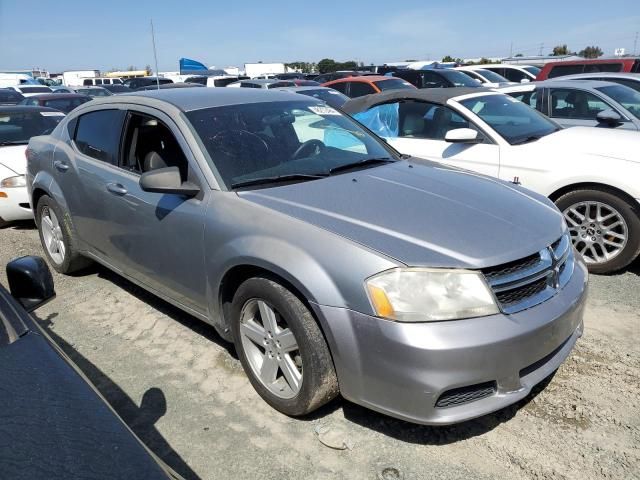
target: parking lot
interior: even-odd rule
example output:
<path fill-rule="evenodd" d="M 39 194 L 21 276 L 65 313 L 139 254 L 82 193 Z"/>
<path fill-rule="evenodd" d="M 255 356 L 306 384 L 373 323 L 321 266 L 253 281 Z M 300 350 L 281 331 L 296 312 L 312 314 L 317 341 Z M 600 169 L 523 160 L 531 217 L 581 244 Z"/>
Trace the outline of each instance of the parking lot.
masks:
<path fill-rule="evenodd" d="M 483 478 L 540 479 L 640 478 L 640 295 L 640 264 L 636 261 L 629 269 L 612 276 L 592 276 L 583 336 L 572 354 L 551 379 L 523 402 L 494 414 L 451 427 L 437 428 L 414 425 L 387 417 L 338 399 L 309 418 L 294 419 L 281 415 L 259 398 L 244 374 L 232 346 L 221 340 L 214 330 L 99 266 L 73 277 L 55 275 L 57 298 L 37 311 L 37 318 L 153 452 L 186 478 L 360 479 Z M 37 230 L 28 222 L 4 229 L 0 236 L 0 265 L 19 255 L 42 254 Z M 0 281 L 7 281 L 2 271 Z"/>

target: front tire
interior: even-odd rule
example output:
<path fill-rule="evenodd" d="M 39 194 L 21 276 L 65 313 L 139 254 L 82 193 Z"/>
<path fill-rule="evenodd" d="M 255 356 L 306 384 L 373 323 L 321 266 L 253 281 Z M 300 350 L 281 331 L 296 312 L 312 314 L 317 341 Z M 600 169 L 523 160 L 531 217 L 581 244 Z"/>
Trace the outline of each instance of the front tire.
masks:
<path fill-rule="evenodd" d="M 328 347 L 321 331 L 311 312 L 294 294 L 278 283 L 267 278 L 257 277 L 245 281 L 234 294 L 231 310 L 231 327 L 237 353 L 245 372 L 257 392 L 270 406 L 287 415 L 296 416 L 308 414 L 333 399 L 338 393 L 338 382 Z"/>
<path fill-rule="evenodd" d="M 591 273 L 611 273 L 627 266 L 640 254 L 640 205 L 630 203 L 609 189 L 603 188 L 594 188 L 590 189 L 577 190 L 564 194 L 555 203 L 563 213 L 569 229 L 574 247 L 584 258 Z"/>
<path fill-rule="evenodd" d="M 46 256 L 49 262 L 58 273 L 69 274 L 87 267 L 91 264 L 90 260 L 80 255 L 77 249 L 74 234 L 69 222 L 65 218 L 61 208 L 51 197 L 43 195 L 38 201 L 36 209 L 36 221 L 42 246 Z"/>

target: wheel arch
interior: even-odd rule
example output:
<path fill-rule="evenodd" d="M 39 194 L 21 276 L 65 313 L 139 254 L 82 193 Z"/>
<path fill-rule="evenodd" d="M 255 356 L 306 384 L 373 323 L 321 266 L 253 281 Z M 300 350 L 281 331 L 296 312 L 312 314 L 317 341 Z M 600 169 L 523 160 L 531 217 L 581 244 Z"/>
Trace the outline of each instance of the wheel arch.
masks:
<path fill-rule="evenodd" d="M 588 189 L 605 190 L 620 197 L 632 205 L 638 204 L 634 197 L 625 191 L 617 187 L 607 184 L 596 182 L 577 182 L 579 183 L 574 183 L 558 188 L 548 196 L 554 203 L 561 197 L 566 194 L 573 191 Z"/>

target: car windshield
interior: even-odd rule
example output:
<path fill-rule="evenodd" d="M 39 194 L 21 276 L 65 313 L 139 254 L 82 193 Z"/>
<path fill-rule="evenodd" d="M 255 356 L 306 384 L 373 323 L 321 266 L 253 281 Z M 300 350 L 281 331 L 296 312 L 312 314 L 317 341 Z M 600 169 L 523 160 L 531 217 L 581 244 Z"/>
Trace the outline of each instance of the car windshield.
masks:
<path fill-rule="evenodd" d="M 329 105 L 333 107 L 341 107 L 345 102 L 349 100 L 349 97 L 335 90 L 324 88 L 326 89 L 303 90 L 299 90 L 296 92 L 304 95 L 313 97 L 323 101 Z"/>
<path fill-rule="evenodd" d="M 640 93 L 628 87 L 621 85 L 609 85 L 611 86 L 599 87 L 595 89 L 608 96 L 623 106 L 632 114 L 637 118 L 640 119 Z"/>
<path fill-rule="evenodd" d="M 383 80 L 372 82 L 382 91 L 400 89 L 416 89 L 413 85 L 406 81 L 401 79 L 392 79 L 387 80 Z"/>
<path fill-rule="evenodd" d="M 27 144 L 31 137 L 50 133 L 64 117 L 63 112 L 45 111 L 0 111 L 0 145 L 23 144 Z"/>
<path fill-rule="evenodd" d="M 476 69 L 478 70 L 473 70 L 486 79 L 490 82 L 495 83 L 500 83 L 509 82 L 508 79 L 492 71 L 485 69 Z"/>
<path fill-rule="evenodd" d="M 561 128 L 536 110 L 509 96 L 502 94 L 492 94 L 468 98 L 458 102 L 471 111 L 489 125 L 508 142 L 513 145 L 534 141 Z"/>
<path fill-rule="evenodd" d="M 467 75 L 459 71 L 447 69 L 443 69 L 438 72 L 443 76 L 456 87 L 480 87 L 481 83 Z"/>
<path fill-rule="evenodd" d="M 524 66 L 523 69 L 535 76 L 536 76 L 540 73 L 541 69 L 537 67 L 533 66 Z"/>
<path fill-rule="evenodd" d="M 268 102 L 209 108 L 185 113 L 205 147 L 213 167 L 228 187 L 264 180 L 266 186 L 280 178 L 307 179 L 328 175 L 347 165 L 376 165 L 368 160 L 395 161 L 393 155 L 379 140 L 368 133 L 349 117 L 324 104 L 306 101 L 288 101 L 284 102 Z"/>

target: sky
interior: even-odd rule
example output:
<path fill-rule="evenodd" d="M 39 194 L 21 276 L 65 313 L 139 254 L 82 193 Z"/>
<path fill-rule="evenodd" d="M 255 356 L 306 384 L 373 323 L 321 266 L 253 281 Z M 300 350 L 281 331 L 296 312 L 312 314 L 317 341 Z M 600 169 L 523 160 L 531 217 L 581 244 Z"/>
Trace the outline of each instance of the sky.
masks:
<path fill-rule="evenodd" d="M 169 2 L 137 0 L 81 1 L 0 0 L 0 70 L 42 68 L 52 72 L 80 69 L 101 69 L 154 66 L 150 21 L 154 21 L 159 71 L 177 70 L 180 57 L 192 58 L 211 66 L 223 67 L 253 62 L 317 61 L 323 58 L 332 58 L 338 61 L 355 60 L 370 64 L 417 59 L 440 59 L 446 55 L 461 58 L 503 56 L 520 53 L 525 55 L 548 54 L 556 44 L 565 44 L 576 52 L 588 45 L 599 45 L 607 56 L 620 47 L 633 51 L 636 32 L 640 31 L 640 1 L 550 0 L 523 1 L 405 0 L 399 2 L 367 0 L 273 2 L 261 0 L 224 1 L 174 0 Z"/>

